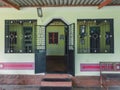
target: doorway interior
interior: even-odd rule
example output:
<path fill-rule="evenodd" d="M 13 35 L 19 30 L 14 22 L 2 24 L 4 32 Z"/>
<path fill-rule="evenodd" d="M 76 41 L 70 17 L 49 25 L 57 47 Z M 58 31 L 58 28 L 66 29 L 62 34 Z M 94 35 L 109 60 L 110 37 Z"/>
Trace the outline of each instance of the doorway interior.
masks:
<path fill-rule="evenodd" d="M 39 26 L 39 29 L 42 29 L 42 33 L 36 33 L 40 36 L 42 36 L 42 38 L 38 37 L 38 40 L 39 38 L 41 42 L 42 40 L 44 44 L 41 43 L 40 45 L 38 44 L 36 45 L 40 48 L 36 49 L 35 60 L 35 73 L 44 73 L 42 72 L 49 73 L 66 73 L 74 75 L 74 40 L 74 35 L 75 25 L 74 23 L 69 25 L 65 23 L 62 19 L 52 19 L 47 25 L 43 26 Z"/>

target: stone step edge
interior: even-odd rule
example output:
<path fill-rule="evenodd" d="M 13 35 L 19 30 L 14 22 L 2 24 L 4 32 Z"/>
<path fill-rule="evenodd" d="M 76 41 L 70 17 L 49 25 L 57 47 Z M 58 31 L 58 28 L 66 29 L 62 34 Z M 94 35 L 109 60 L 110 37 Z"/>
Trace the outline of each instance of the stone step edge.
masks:
<path fill-rule="evenodd" d="M 68 77 L 68 79 L 72 78 L 72 76 L 68 74 L 44 74 L 46 75 L 42 78 L 45 79 L 43 78 L 50 79 L 58 79 L 56 78 L 61 79 L 67 79 Z"/>
<path fill-rule="evenodd" d="M 42 87 L 72 87 L 72 82 L 52 82 L 48 81 L 50 82 L 42 81 L 41 84 Z"/>

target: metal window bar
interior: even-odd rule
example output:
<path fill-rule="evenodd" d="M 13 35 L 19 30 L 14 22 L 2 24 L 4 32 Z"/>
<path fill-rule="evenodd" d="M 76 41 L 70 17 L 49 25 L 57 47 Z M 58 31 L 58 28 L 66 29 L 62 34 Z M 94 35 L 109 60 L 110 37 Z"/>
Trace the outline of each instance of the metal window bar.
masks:
<path fill-rule="evenodd" d="M 113 53 L 114 51 L 114 42 L 113 44 L 114 40 L 114 36 L 112 35 L 114 35 L 113 30 L 113 19 L 78 19 L 78 24 L 81 25 L 86 25 L 87 31 L 85 35 L 85 39 L 83 40 L 82 40 L 84 42 L 81 42 L 81 39 L 83 39 L 83 38 L 77 39 L 79 40 L 78 43 L 79 41 L 78 46 L 79 46 L 78 49 L 78 53 L 90 53 L 91 50 L 91 53 Z M 107 41 L 105 46 L 100 48 L 95 47 L 97 48 L 90 48 L 88 42 L 89 42 L 89 38 L 91 37 L 95 37 L 88 34 L 89 30 L 88 32 L 89 28 L 89 27 L 98 25 L 99 24 L 102 23 L 100 27 L 103 27 L 104 30 L 101 31 L 105 33 L 103 34 L 100 33 L 100 35 L 98 35 L 98 37 L 101 41 L 101 38 L 105 40 L 106 41 Z M 110 29 L 109 32 L 107 28 L 109 24 L 110 25 Z M 109 40 L 110 45 L 109 49 L 107 44 Z M 107 38 L 108 37 L 110 40 L 105 39 Z M 82 35 L 78 36 L 80 35 L 77 36 L 79 37 Z M 107 35 L 107 37 L 105 36 Z M 88 44 L 85 44 L 86 43 Z"/>
<path fill-rule="evenodd" d="M 36 45 L 35 43 L 36 47 L 36 51 L 37 50 L 45 49 L 45 26 L 41 25 L 37 25 L 37 29 L 35 37 L 36 41 Z"/>
<path fill-rule="evenodd" d="M 67 49 L 71 50 L 74 50 L 75 46 L 74 48 L 75 40 L 75 24 L 73 23 L 74 24 L 70 24 L 69 27 L 69 43 L 68 47 L 70 47 Z"/>

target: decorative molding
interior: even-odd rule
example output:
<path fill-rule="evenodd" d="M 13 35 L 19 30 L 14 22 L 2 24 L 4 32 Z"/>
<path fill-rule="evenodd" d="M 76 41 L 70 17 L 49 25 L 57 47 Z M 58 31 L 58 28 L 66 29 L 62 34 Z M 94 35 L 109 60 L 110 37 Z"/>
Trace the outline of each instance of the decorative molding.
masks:
<path fill-rule="evenodd" d="M 32 62 L 2 62 L 4 63 L 0 63 L 0 70 L 34 70 L 34 63 Z"/>
<path fill-rule="evenodd" d="M 83 63 L 81 64 L 80 65 L 80 71 L 100 71 L 100 67 L 99 64 L 90 64 L 92 63 L 88 64 Z"/>
<path fill-rule="evenodd" d="M 69 25 L 71 24 L 62 17 L 54 17 L 48 20 L 47 21 L 44 25 L 46 26 L 52 21 L 56 19 L 59 19 L 63 21 L 68 25 Z"/>

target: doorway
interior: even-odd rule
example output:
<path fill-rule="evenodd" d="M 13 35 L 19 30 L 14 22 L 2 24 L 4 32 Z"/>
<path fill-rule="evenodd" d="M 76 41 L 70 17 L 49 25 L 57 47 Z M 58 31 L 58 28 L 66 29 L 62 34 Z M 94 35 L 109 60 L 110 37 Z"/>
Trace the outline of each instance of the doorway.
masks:
<path fill-rule="evenodd" d="M 74 67 L 74 49 L 75 51 L 74 44 L 74 35 L 75 25 L 74 23 L 69 25 L 65 23 L 62 19 L 52 19 L 48 24 L 44 26 L 42 25 L 37 26 L 36 38 L 37 40 L 36 44 L 35 57 L 35 73 L 67 73 L 73 75 L 74 75 L 75 72 Z"/>
<path fill-rule="evenodd" d="M 68 43 L 67 45 L 68 35 L 67 37 L 68 33 L 68 25 L 61 20 L 60 19 L 56 19 L 52 21 L 46 26 L 46 72 L 49 73 L 67 73 L 68 68 L 67 61 L 68 63 L 67 58 L 67 47 Z"/>

